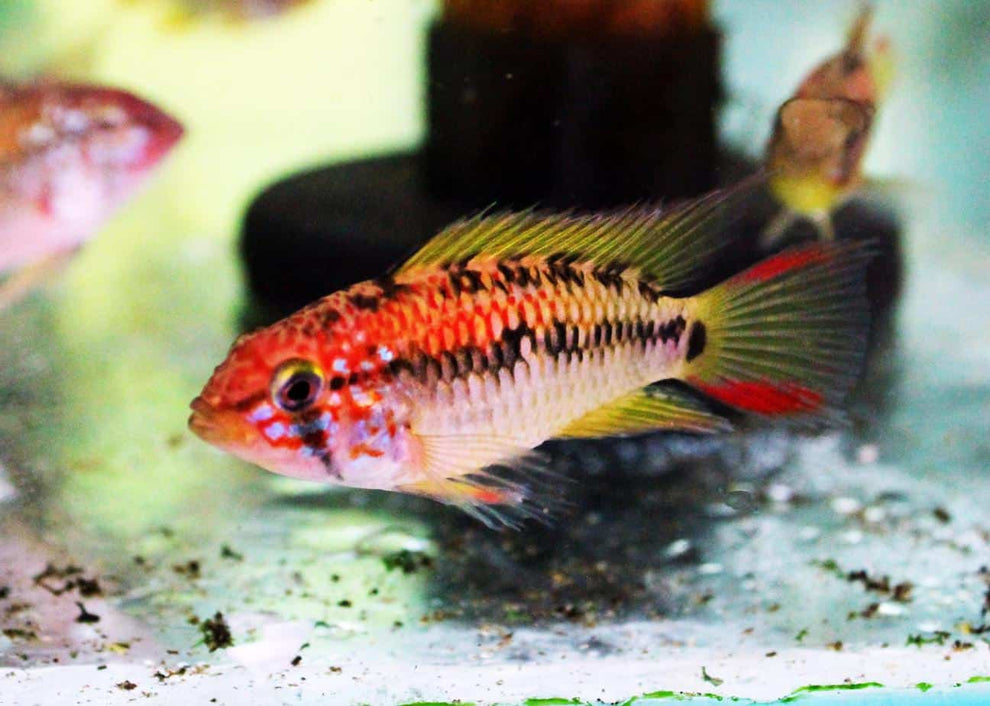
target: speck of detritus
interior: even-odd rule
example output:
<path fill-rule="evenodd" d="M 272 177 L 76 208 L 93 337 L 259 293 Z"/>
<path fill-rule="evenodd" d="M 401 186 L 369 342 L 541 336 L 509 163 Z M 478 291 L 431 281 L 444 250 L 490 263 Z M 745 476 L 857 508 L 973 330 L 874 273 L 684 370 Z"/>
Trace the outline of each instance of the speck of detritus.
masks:
<path fill-rule="evenodd" d="M 391 571 L 395 569 L 401 569 L 402 573 L 407 574 L 411 574 L 422 568 L 428 568 L 432 566 L 432 558 L 423 552 L 403 549 L 396 552 L 383 556 L 382 561 L 387 571 Z"/>
<path fill-rule="evenodd" d="M 213 617 L 202 621 L 200 628 L 203 638 L 203 642 L 210 652 L 233 646 L 234 642 L 228 625 L 222 613 L 217 611 Z"/>
<path fill-rule="evenodd" d="M 85 607 L 82 602 L 76 601 L 76 605 L 81 613 L 76 617 L 75 622 L 85 624 L 93 624 L 100 621 L 100 616 L 89 612 Z"/>
<path fill-rule="evenodd" d="M 221 558 L 239 561 L 243 560 L 244 555 L 236 551 L 228 544 L 223 544 L 221 547 L 220 554 Z"/>
<path fill-rule="evenodd" d="M 701 672 L 703 680 L 707 683 L 709 683 L 716 687 L 722 685 L 724 682 L 724 680 L 713 676 L 708 673 L 705 666 L 702 666 Z"/>
<path fill-rule="evenodd" d="M 177 564 L 172 567 L 175 572 L 181 575 L 184 575 L 194 580 L 201 577 L 201 563 L 197 560 L 193 559 L 181 564 Z"/>

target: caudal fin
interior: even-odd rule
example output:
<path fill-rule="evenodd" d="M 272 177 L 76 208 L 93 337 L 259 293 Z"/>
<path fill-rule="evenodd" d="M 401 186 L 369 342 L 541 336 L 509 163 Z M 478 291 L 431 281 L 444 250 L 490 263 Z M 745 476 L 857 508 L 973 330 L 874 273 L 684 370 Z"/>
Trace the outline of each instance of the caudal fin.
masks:
<path fill-rule="evenodd" d="M 862 244 L 821 243 L 783 251 L 698 296 L 697 319 L 691 331 L 683 379 L 707 394 L 730 406 L 766 415 L 799 417 L 826 413 L 839 407 L 860 373 L 869 321 L 865 289 L 865 268 L 872 255 Z"/>

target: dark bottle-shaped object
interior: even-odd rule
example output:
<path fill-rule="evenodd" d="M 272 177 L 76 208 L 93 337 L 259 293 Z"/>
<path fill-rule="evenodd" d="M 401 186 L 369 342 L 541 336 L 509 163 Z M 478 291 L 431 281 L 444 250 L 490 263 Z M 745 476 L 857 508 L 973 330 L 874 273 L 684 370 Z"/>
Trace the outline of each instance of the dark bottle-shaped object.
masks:
<path fill-rule="evenodd" d="M 719 35 L 709 26 L 706 2 L 676 0 L 575 2 L 569 1 L 488 3 L 447 1 L 445 16 L 431 29 L 429 40 L 428 133 L 425 162 L 430 193 L 478 206 L 494 202 L 521 208 L 537 204 L 559 207 L 598 208 L 663 197 L 695 195 L 713 186 L 716 157 L 715 112 L 720 92 L 718 61 Z"/>
<path fill-rule="evenodd" d="M 291 177 L 267 189 L 248 209 L 242 243 L 251 289 L 280 313 L 359 280 L 381 274 L 454 218 L 488 206 L 594 209 L 698 194 L 714 186 L 716 166 L 715 114 L 720 94 L 718 51 L 720 37 L 710 24 L 706 2 L 699 0 L 447 0 L 442 16 L 431 29 L 428 42 L 427 139 L 422 151 L 330 167 Z"/>

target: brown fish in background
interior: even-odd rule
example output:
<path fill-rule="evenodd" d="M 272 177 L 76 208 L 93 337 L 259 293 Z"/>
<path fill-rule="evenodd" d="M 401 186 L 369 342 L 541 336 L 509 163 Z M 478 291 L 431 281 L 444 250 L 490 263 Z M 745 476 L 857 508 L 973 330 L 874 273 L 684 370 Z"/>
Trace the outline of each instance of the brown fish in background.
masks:
<path fill-rule="evenodd" d="M 17 299 L 56 263 L 64 260 L 97 231 L 116 210 L 130 198 L 183 135 L 183 128 L 177 121 L 153 105 L 125 91 L 106 87 L 53 83 L 25 85 L 0 84 L 0 276 L 11 275 L 0 286 L 0 308 Z"/>
<path fill-rule="evenodd" d="M 851 29 L 847 43 L 842 51 L 819 65 L 804 79 L 795 92 L 778 110 L 765 158 L 769 188 L 785 209 L 767 227 L 762 236 L 763 245 L 769 246 L 776 242 L 798 217 L 808 218 L 816 224 L 824 241 L 833 239 L 831 213 L 862 185 L 862 162 L 871 132 L 878 103 L 886 88 L 890 71 L 887 42 L 879 39 L 871 50 L 866 48 L 866 39 L 872 14 L 869 6 L 864 6 Z"/>

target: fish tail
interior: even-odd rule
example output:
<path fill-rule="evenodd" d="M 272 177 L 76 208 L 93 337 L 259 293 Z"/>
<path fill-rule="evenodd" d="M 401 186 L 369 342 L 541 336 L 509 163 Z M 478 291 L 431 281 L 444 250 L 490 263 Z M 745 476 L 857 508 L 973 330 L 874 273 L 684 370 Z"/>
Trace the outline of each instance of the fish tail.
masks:
<path fill-rule="evenodd" d="M 682 379 L 728 406 L 766 415 L 798 418 L 827 415 L 837 409 L 860 374 L 869 322 L 865 286 L 865 269 L 872 255 L 868 245 L 843 243 L 820 243 L 786 250 L 763 261 L 696 297 L 697 317 L 690 330 Z"/>

